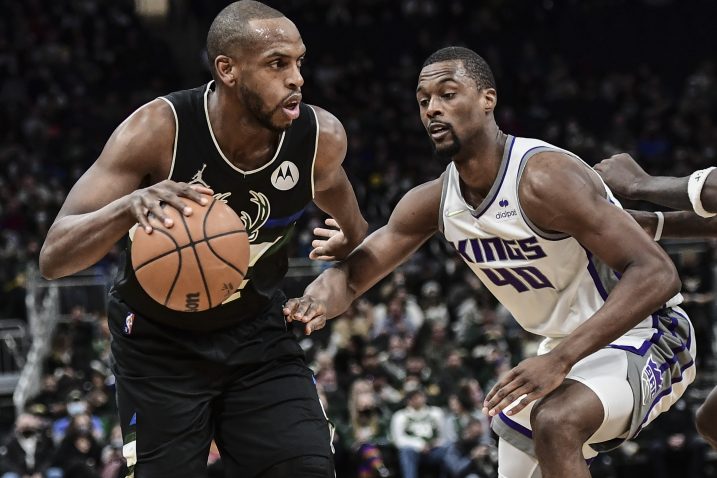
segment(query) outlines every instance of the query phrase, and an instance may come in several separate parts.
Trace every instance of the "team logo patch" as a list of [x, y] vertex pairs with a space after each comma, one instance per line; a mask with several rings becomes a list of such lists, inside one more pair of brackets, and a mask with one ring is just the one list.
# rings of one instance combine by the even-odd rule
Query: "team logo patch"
[[[199, 169], [188, 183], [188, 184], [193, 185], [200, 185], [207, 188], [212, 189], [210, 185], [203, 179], [203, 174], [207, 166], [205, 162], [205, 164], [203, 164], [201, 169]], [[226, 204], [227, 202], [227, 198], [233, 193], [229, 192], [230, 193], [215, 193], [213, 197], [218, 201], [222, 202]]]
[[646, 405], [653, 400], [662, 386], [663, 381], [662, 376], [662, 372], [657, 364], [653, 359], [652, 355], [650, 355], [646, 364], [641, 373], [643, 405]]
[[125, 335], [131, 335], [135, 318], [135, 314], [130, 312], [126, 317], [123, 331]]
[[508, 209], [510, 202], [506, 199], [501, 199], [498, 204], [503, 209], [495, 214], [495, 219], [499, 220], [503, 220], [515, 217], [517, 216], [517, 212], [515, 208]]
[[296, 165], [289, 161], [283, 161], [272, 174], [271, 179], [272, 185], [277, 189], [284, 191], [291, 189], [298, 183], [299, 175], [299, 171]]

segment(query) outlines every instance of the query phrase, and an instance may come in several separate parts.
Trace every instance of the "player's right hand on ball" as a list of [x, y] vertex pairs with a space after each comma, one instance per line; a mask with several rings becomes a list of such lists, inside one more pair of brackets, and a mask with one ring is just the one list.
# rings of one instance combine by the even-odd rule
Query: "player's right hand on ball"
[[150, 214], [167, 228], [172, 227], [173, 221], [164, 212], [162, 205], [167, 204], [177, 209], [186, 216], [192, 215], [192, 209], [182, 198], [188, 199], [203, 206], [209, 203], [209, 197], [214, 193], [211, 189], [197, 185], [190, 185], [186, 183], [169, 180], [165, 180], [145, 188], [135, 191], [129, 195], [129, 210], [135, 219], [149, 235], [153, 229], [149, 218]]
[[284, 306], [283, 311], [287, 322], [297, 321], [305, 324], [305, 331], [306, 335], [310, 335], [314, 331], [318, 330], [324, 327], [327, 321], [326, 312], [327, 308], [324, 302], [309, 296], [289, 299]]

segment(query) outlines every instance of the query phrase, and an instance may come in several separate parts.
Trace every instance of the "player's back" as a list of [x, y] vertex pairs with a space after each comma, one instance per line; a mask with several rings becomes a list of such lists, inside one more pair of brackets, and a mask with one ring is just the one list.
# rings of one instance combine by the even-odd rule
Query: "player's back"
[[[519, 201], [518, 188], [526, 163], [538, 153], [549, 151], [564, 152], [584, 164], [576, 155], [539, 140], [509, 136], [505, 146], [505, 151], [495, 183], [482, 203], [476, 209], [467, 204], [461, 193], [458, 171], [453, 163], [448, 166], [444, 179], [440, 218], [442, 230], [446, 238], [456, 249], [471, 269], [526, 330], [553, 339], [565, 337], [600, 308], [619, 279], [619, 275], [570, 236], [542, 231], [524, 214]], [[616, 341], [613, 345], [641, 350], [655, 333], [652, 318], [648, 317], [629, 333]], [[606, 198], [618, 207], [622, 206], [605, 186]], [[549, 340], [544, 345], [549, 348], [556, 342]]]

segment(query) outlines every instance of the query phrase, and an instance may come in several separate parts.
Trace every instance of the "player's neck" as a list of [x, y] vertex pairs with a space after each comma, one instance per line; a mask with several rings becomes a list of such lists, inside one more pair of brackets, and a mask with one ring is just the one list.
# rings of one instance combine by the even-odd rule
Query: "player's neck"
[[501, 164], [507, 139], [507, 135], [498, 129], [497, 124], [493, 127], [486, 130], [485, 134], [475, 137], [471, 144], [467, 144], [465, 150], [465, 158], [456, 157], [454, 161], [460, 177], [462, 193], [466, 201], [473, 207], [477, 207], [487, 195], [492, 187], [497, 177]]
[[221, 98], [222, 92], [214, 91], [208, 96], [208, 115], [212, 130], [219, 146], [226, 157], [237, 167], [243, 170], [251, 170], [260, 167], [268, 162], [275, 154], [281, 133], [269, 129], [259, 123], [234, 101], [228, 101]]

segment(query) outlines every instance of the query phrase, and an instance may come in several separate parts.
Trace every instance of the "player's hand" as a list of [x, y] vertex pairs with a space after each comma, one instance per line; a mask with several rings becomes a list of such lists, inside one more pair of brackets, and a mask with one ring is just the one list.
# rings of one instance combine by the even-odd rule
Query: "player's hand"
[[636, 199], [635, 194], [641, 182], [650, 177], [628, 153], [620, 153], [598, 163], [594, 168], [601, 176], [613, 193], [624, 198], [631, 199]]
[[326, 313], [327, 309], [326, 304], [322, 301], [309, 296], [289, 299], [283, 307], [283, 313], [287, 322], [297, 321], [303, 323], [306, 335], [310, 335], [311, 333], [324, 327], [326, 323], [327, 319]]
[[167, 216], [162, 207], [163, 204], [168, 204], [187, 216], [192, 215], [192, 208], [182, 199], [188, 199], [202, 206], [209, 204], [209, 197], [214, 193], [211, 189], [197, 185], [190, 185], [186, 183], [169, 180], [165, 180], [146, 188], [135, 191], [129, 195], [129, 212], [140, 225], [148, 234], [152, 233], [153, 227], [149, 218], [150, 214], [158, 221], [166, 227], [171, 228], [173, 224], [172, 219]]
[[570, 369], [568, 365], [549, 353], [535, 357], [532, 357], [524, 360], [514, 368], [504, 375], [494, 386], [485, 398], [483, 412], [490, 416], [495, 416], [505, 409], [515, 401], [521, 399], [515, 406], [506, 412], [507, 416], [517, 413], [534, 400], [544, 397], [561, 385]]
[[330, 228], [314, 228], [314, 235], [318, 238], [312, 241], [313, 250], [309, 253], [309, 258], [313, 260], [331, 261], [343, 259], [354, 249], [348, 241], [339, 227], [338, 223], [332, 218], [327, 218], [324, 223]]

